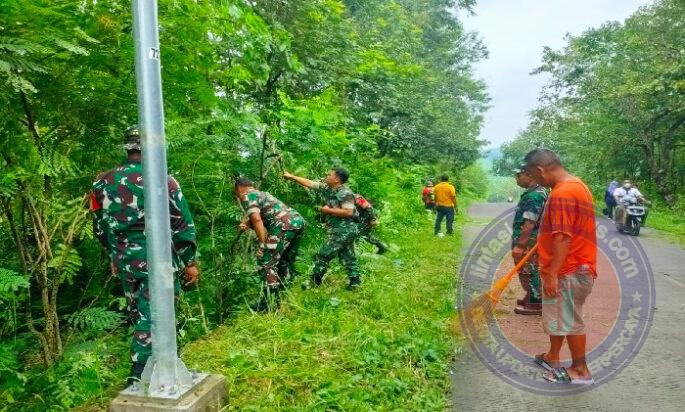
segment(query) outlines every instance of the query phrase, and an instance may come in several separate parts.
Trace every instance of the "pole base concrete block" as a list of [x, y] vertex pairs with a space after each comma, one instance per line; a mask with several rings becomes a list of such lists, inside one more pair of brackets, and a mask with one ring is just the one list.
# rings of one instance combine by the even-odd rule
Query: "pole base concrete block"
[[226, 381], [224, 377], [220, 375], [209, 375], [177, 400], [146, 397], [125, 394], [121, 394], [110, 403], [109, 408], [109, 412], [141, 412], [145, 411], [174, 412], [205, 412], [220, 411], [222, 407], [227, 406], [227, 392]]

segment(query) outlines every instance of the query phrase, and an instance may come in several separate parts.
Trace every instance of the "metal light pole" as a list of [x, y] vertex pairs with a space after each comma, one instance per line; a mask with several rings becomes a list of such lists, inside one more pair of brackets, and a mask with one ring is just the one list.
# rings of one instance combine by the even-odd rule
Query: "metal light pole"
[[147, 362], [141, 380], [143, 385], [131, 385], [110, 403], [109, 412], [183, 410], [192, 411], [219, 410], [224, 405], [227, 394], [226, 382], [223, 376], [189, 372], [177, 355], [174, 285], [166, 155], [157, 12], [157, 0], [132, 0], [135, 44], [135, 59], [139, 117], [142, 139], [142, 152], [145, 206], [145, 232], [147, 243], [147, 258], [152, 324], [152, 356]]
[[177, 398], [193, 385], [193, 379], [177, 354], [176, 327], [174, 293], [174, 272], [172, 262], [172, 254], [167, 175], [166, 149], [164, 129], [164, 118], [162, 94], [157, 8], [157, 0], [133, 0], [133, 15], [135, 46], [135, 59], [139, 120], [141, 126], [145, 205], [145, 231], [147, 243], [147, 258], [152, 320], [152, 341], [153, 355], [148, 362], [143, 375], [143, 382], [150, 381], [146, 396], [164, 398]]

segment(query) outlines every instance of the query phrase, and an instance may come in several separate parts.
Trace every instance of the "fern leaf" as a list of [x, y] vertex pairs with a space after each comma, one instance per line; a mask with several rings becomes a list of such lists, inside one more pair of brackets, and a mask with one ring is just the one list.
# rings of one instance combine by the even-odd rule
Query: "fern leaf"
[[11, 74], [6, 77], [8, 77], [7, 81], [14, 91], [27, 93], [32, 94], [37, 92], [37, 89], [33, 85], [33, 84], [24, 78], [13, 74]]
[[39, 166], [39, 173], [51, 177], [68, 177], [73, 176], [76, 172], [76, 167], [73, 161], [67, 156], [55, 150], [51, 152], [45, 153], [41, 160], [41, 164]]
[[13, 173], [3, 170], [0, 174], [0, 196], [7, 197], [11, 197], [16, 193], [18, 189], [17, 180], [17, 176]]
[[14, 271], [4, 268], [0, 268], [0, 296], [1, 298], [4, 294], [15, 293], [21, 289], [26, 289], [30, 287], [29, 279], [25, 276]]
[[88, 35], [85, 31], [78, 27], [74, 29], [78, 36], [82, 39], [90, 43], [95, 44], [99, 44], [100, 42], [96, 39]]
[[62, 48], [74, 54], [88, 56], [89, 54], [88, 50], [82, 47], [72, 43], [58, 38], [53, 39], [57, 45]]
[[78, 272], [82, 264], [81, 258], [76, 250], [63, 244], [59, 244], [55, 250], [53, 258], [48, 262], [48, 266], [61, 274], [61, 279], [68, 281], [70, 283]]
[[51, 49], [42, 45], [18, 38], [4, 36], [0, 36], [0, 50], [11, 53], [14, 53], [20, 55], [24, 55], [38, 53], [48, 53], [52, 51]]
[[81, 310], [70, 315], [67, 318], [69, 325], [74, 328], [86, 332], [100, 332], [113, 329], [117, 327], [121, 324], [123, 317], [120, 313], [108, 310], [103, 307], [94, 307]]

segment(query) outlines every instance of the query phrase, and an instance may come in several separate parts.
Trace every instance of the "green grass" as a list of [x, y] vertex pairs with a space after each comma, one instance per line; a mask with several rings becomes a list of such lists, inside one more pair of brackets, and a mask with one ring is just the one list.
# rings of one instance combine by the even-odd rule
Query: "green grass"
[[185, 347], [182, 356], [189, 367], [226, 375], [229, 388], [229, 410], [256, 411], [374, 410], [439, 411], [449, 408], [449, 367], [458, 343], [448, 332], [448, 323], [453, 310], [460, 237], [433, 238], [430, 223], [426, 221], [425, 228], [398, 232], [393, 242], [397, 250], [382, 257], [367, 252], [361, 254], [364, 276], [361, 290], [354, 292], [345, 291], [346, 279], [339, 267], [329, 273], [320, 289], [303, 291], [293, 286], [279, 313], [260, 315], [245, 312], [237, 316], [232, 323], [218, 328], [208, 336]]
[[670, 210], [653, 209], [655, 210], [650, 211], [647, 222], [647, 226], [656, 229], [665, 233], [668, 238], [682, 245], [685, 245], [685, 219], [682, 215]]

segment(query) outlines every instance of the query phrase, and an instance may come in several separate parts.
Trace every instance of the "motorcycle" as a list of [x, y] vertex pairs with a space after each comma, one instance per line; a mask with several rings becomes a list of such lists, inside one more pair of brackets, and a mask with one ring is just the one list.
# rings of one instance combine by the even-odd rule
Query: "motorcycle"
[[646, 207], [639, 199], [632, 197], [624, 197], [620, 202], [614, 213], [616, 229], [620, 232], [624, 232], [634, 236], [638, 236], [647, 211]]

